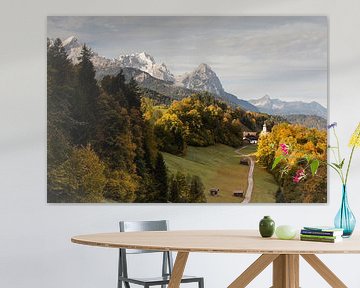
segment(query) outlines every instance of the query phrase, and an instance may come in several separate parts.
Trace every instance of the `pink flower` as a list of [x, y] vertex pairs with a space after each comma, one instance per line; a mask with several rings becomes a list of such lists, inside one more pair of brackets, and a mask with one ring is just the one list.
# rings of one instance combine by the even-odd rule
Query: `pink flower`
[[280, 147], [282, 151], [282, 152], [284, 155], [288, 155], [289, 153], [289, 149], [287, 145], [283, 143], [279, 145], [281, 146]]
[[293, 176], [293, 181], [294, 183], [298, 183], [303, 179], [306, 177], [305, 170], [303, 169], [298, 169], [296, 172], [294, 178]]

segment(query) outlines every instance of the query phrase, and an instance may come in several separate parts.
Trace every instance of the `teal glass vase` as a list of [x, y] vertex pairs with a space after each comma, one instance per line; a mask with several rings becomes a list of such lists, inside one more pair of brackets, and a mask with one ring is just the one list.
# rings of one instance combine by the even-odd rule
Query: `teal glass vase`
[[342, 196], [341, 206], [335, 218], [334, 223], [335, 227], [338, 228], [342, 228], [343, 230], [343, 238], [347, 238], [351, 236], [354, 230], [356, 224], [356, 220], [354, 215], [351, 210], [348, 203], [347, 190], [347, 189], [346, 185], [343, 185]]

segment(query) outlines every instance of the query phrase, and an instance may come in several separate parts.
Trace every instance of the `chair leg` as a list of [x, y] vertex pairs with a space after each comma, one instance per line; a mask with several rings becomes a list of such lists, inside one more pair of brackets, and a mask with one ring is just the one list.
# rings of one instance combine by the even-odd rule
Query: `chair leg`
[[204, 288], [204, 280], [205, 279], [201, 278], [198, 283], [198, 287], [200, 288]]
[[123, 287], [122, 282], [123, 284], [123, 281], [119, 279], [119, 277], [123, 275], [122, 268], [122, 257], [120, 249], [119, 250], [119, 256], [118, 269], [118, 283], [117, 288], [121, 288]]
[[[167, 271], [168, 269], [168, 253], [170, 252], [163, 252], [163, 256], [162, 271], [162, 275], [163, 277], [168, 275]], [[162, 284], [161, 287], [162, 288], [166, 288], [166, 284]]]

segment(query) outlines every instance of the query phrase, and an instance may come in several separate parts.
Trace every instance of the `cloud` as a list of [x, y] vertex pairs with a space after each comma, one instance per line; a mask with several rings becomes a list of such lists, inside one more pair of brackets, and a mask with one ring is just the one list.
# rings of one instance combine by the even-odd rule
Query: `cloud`
[[74, 17], [48, 17], [48, 37], [56, 37], [65, 38], [71, 35], [76, 35], [81, 42], [85, 42], [101, 55], [112, 58], [122, 54], [145, 51], [152, 55], [159, 62], [164, 62], [175, 75], [190, 71], [202, 63], [208, 63], [218, 75], [226, 90], [243, 98], [252, 98], [269, 93], [275, 97], [286, 97], [283, 99], [314, 100], [326, 105], [327, 86], [328, 44], [327, 17], [304, 16], [294, 17], [273, 16], [265, 17], [248, 16], [236, 17], [123, 17]]

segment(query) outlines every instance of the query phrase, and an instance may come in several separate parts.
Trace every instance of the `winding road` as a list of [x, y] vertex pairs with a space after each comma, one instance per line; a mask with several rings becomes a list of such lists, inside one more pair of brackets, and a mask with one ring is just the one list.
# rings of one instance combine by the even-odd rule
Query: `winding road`
[[242, 203], [250, 203], [253, 190], [254, 183], [253, 176], [253, 175], [255, 164], [255, 160], [251, 157], [247, 155], [241, 153], [241, 150], [247, 147], [247, 145], [236, 150], [235, 149], [235, 153], [236, 153], [242, 157], [248, 159], [250, 163], [248, 177], [248, 184], [244, 200], [243, 199]]

